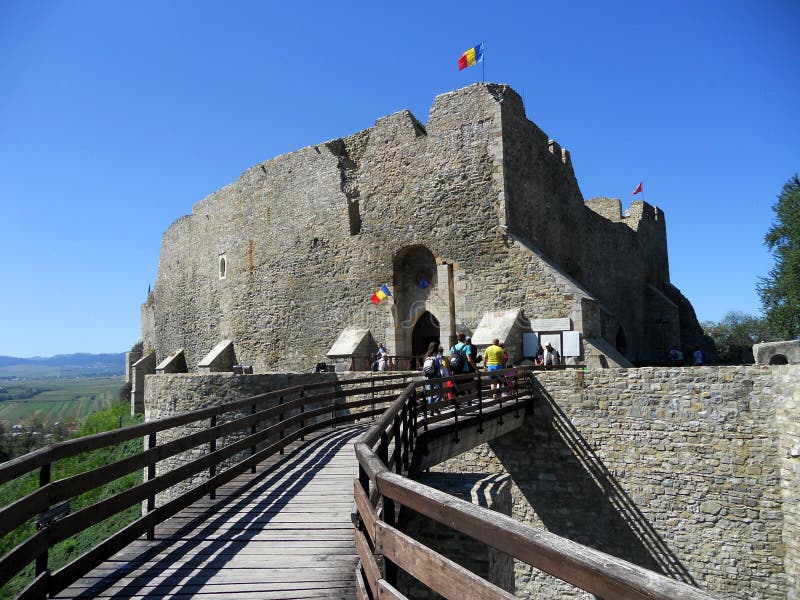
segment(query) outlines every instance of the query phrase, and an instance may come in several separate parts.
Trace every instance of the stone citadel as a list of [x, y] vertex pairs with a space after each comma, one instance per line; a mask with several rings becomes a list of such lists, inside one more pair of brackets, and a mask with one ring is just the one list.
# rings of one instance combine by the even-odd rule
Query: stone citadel
[[[582, 199], [568, 153], [526, 118], [521, 98], [506, 85], [478, 84], [437, 97], [425, 126], [406, 111], [378, 119], [373, 128], [268, 160], [247, 170], [239, 180], [200, 201], [165, 233], [156, 284], [142, 308], [143, 355], [134, 371], [134, 408], [149, 420], [326, 377], [349, 378], [358, 373], [310, 374], [317, 361], [369, 352], [381, 340], [399, 357], [422, 353], [426, 341], [438, 336], [445, 346], [455, 332], [470, 332], [477, 340], [501, 336], [514, 362], [525, 356], [523, 334], [530, 331], [557, 344], [580, 333], [579, 363], [609, 367], [663, 361], [672, 343], [687, 351], [704, 343], [691, 303], [669, 281], [664, 213], [644, 202], [634, 202], [624, 214], [617, 198]], [[794, 598], [800, 591], [800, 420], [800, 370], [789, 365], [776, 367], [726, 367], [577, 370], [540, 373], [541, 383], [554, 408], [542, 407], [524, 430], [453, 460], [444, 471], [507, 475], [511, 515], [700, 586], [723, 597]], [[533, 594], [547, 584], [528, 571], [516, 573], [518, 591]], [[369, 297], [385, 283], [393, 295], [376, 306]], [[230, 374], [233, 362], [253, 365], [255, 375]], [[560, 589], [542, 597], [569, 597]]]
[[[624, 215], [618, 198], [583, 199], [567, 152], [527, 119], [520, 96], [506, 85], [477, 84], [436, 97], [425, 126], [406, 110], [381, 118], [369, 129], [277, 157], [248, 169], [237, 181], [201, 200], [164, 234], [156, 284], [142, 308], [143, 343], [161, 361], [181, 349], [190, 371], [223, 339], [233, 343], [235, 360], [259, 370], [308, 370], [329, 354], [348, 357], [374, 349], [375, 341], [383, 341], [396, 356], [419, 356], [431, 339], [440, 338], [446, 346], [457, 332], [472, 333], [478, 346], [499, 334], [514, 362], [523, 358], [522, 334], [531, 331], [561, 347], [566, 332], [579, 332], [579, 349], [570, 353], [575, 361], [625, 366], [663, 361], [673, 343], [688, 349], [701, 345], [702, 333], [690, 303], [670, 281], [663, 211], [644, 202], [633, 202]], [[385, 283], [393, 296], [375, 307], [368, 298]]]

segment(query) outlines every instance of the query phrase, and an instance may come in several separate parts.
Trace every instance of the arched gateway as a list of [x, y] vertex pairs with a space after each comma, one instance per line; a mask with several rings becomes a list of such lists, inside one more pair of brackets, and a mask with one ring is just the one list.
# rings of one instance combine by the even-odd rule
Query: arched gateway
[[440, 318], [449, 314], [450, 308], [445, 299], [450, 295], [446, 292], [447, 280], [440, 283], [439, 276], [440, 265], [431, 250], [424, 245], [418, 244], [402, 248], [395, 254], [393, 262], [393, 290], [394, 302], [389, 337], [394, 337], [395, 356], [413, 358], [424, 354], [429, 343], [435, 340], [445, 345], [447, 340], [442, 341]]

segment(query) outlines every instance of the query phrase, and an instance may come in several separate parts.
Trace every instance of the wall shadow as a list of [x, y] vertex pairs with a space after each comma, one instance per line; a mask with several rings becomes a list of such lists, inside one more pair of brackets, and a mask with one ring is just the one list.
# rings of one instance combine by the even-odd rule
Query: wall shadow
[[534, 416], [527, 416], [524, 426], [489, 445], [512, 477], [534, 512], [548, 531], [691, 585], [697, 585], [691, 574], [652, 525], [620, 483], [561, 408], [538, 381], [534, 380]]

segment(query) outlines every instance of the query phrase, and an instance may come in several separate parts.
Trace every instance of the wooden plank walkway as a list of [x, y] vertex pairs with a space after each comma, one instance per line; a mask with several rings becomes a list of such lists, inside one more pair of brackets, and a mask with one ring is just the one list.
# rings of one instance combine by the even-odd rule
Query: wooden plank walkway
[[354, 573], [357, 560], [350, 514], [353, 507], [353, 478], [359, 474], [353, 447], [354, 440], [365, 430], [365, 426], [339, 428], [321, 433], [313, 440], [298, 444], [282, 461], [259, 465], [259, 473], [242, 475], [218, 491], [216, 500], [206, 498], [189, 507], [158, 527], [154, 541], [138, 540], [57, 596], [63, 598], [182, 598], [198, 596], [204, 599], [224, 598], [229, 599], [355, 598]]

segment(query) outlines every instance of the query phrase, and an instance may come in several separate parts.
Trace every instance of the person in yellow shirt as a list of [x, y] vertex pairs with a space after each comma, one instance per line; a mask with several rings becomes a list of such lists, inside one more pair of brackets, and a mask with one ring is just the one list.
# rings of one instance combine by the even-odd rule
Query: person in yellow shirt
[[[499, 370], [504, 368], [504, 359], [505, 351], [499, 344], [499, 339], [494, 339], [492, 345], [488, 346], [484, 351], [484, 355], [485, 367], [488, 372]], [[491, 387], [494, 393], [500, 385], [499, 380], [497, 376], [491, 376], [490, 379], [492, 380]]]

